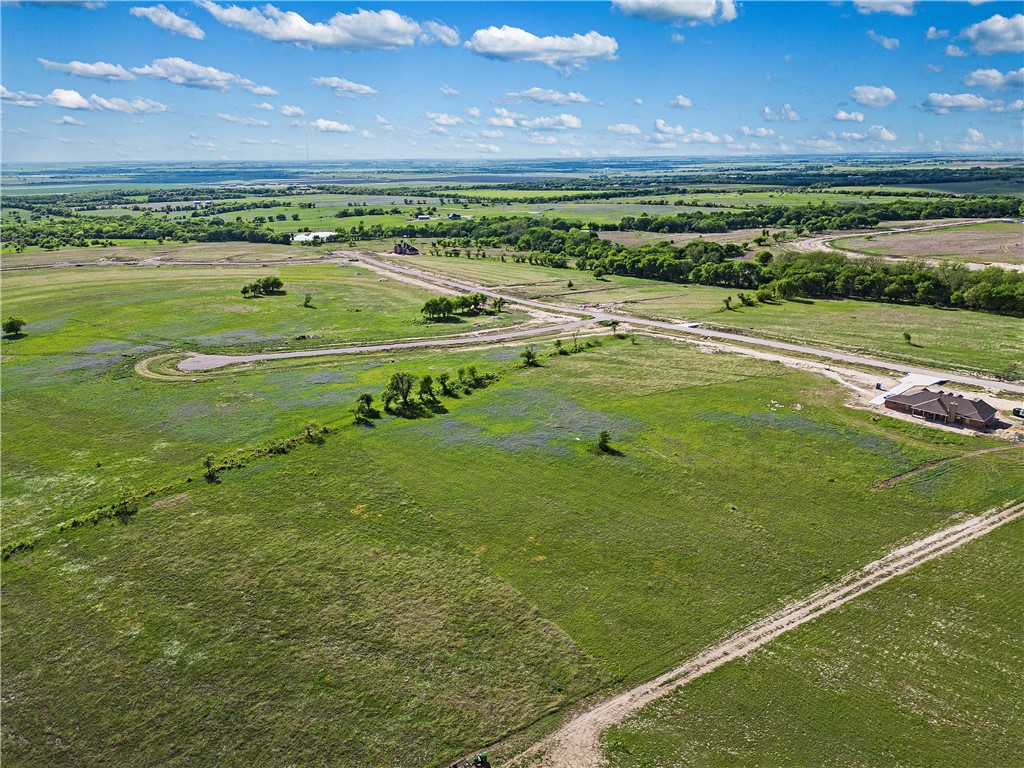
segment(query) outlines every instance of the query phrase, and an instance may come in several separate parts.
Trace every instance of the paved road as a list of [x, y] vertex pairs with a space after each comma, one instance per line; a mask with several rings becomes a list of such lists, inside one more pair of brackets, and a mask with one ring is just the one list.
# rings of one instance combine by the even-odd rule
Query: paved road
[[188, 357], [179, 364], [179, 369], [186, 372], [206, 371], [233, 364], [267, 360], [465, 345], [510, 341], [548, 334], [569, 331], [601, 322], [616, 321], [640, 328], [648, 328], [814, 356], [839, 362], [936, 378], [942, 380], [985, 388], [995, 386], [1024, 394], [1024, 385], [1016, 383], [1010, 384], [983, 377], [958, 374], [813, 347], [704, 328], [695, 323], [675, 323], [641, 318], [619, 312], [595, 312], [583, 308], [521, 298], [485, 287], [394, 263], [389, 260], [343, 251], [338, 254], [347, 257], [346, 265], [361, 263], [381, 273], [405, 277], [436, 286], [466, 292], [478, 292], [493, 298], [502, 298], [510, 303], [561, 315], [577, 316], [579, 320], [482, 336], [471, 336], [369, 345], [236, 356], [218, 355], [196, 355]]

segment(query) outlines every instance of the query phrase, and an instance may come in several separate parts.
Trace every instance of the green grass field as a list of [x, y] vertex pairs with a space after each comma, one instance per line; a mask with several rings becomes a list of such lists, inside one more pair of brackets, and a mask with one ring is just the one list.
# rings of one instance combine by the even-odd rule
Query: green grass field
[[[15, 765], [53, 762], [62, 743], [83, 763], [111, 755], [124, 765], [141, 765], [214, 753], [239, 764], [273, 760], [349, 765], [378, 761], [427, 764], [502, 738], [597, 688], [643, 679], [792, 595], [804, 593], [908, 537], [1024, 493], [1009, 457], [994, 453], [880, 492], [868, 485], [926, 460], [989, 444], [846, 410], [839, 390], [812, 377], [737, 356], [706, 356], [684, 346], [618, 342], [529, 371], [507, 369], [514, 351], [410, 356], [393, 365], [379, 359], [227, 376], [199, 386], [116, 377], [59, 405], [64, 429], [78, 422], [101, 434], [79, 463], [135, 482], [131, 460], [159, 455], [161, 444], [174, 441], [161, 482], [187, 473], [196, 480], [170, 496], [147, 501], [136, 519], [51, 534], [4, 565], [4, 678], [13, 698], [5, 710], [5, 757]], [[446, 405], [449, 413], [423, 420], [389, 419], [370, 430], [350, 426], [345, 409], [359, 390], [377, 391], [391, 370], [451, 370], [474, 359], [483, 370], [507, 367], [500, 384]], [[293, 433], [312, 417], [336, 427], [325, 443], [229, 472], [215, 486], [199, 481], [198, 459], [214, 444], [221, 456], [272, 433]], [[5, 438], [5, 466], [51, 478], [60, 438], [54, 424], [36, 421], [33, 436], [17, 430]], [[41, 483], [4, 520], [61, 498], [59, 488]], [[621, 457], [596, 456], [588, 449], [600, 428], [610, 428]], [[90, 419], [106, 403], [116, 403], [100, 424]], [[95, 719], [97, 700], [112, 717]]]
[[614, 767], [664, 765], [715, 766], [810, 765], [821, 766], [882, 765], [921, 766], [960, 765], [1000, 767], [1023, 764], [1024, 698], [1024, 596], [1016, 586], [1023, 563], [1024, 522], [1017, 521], [887, 584], [828, 615], [790, 632], [741, 661], [734, 661], [648, 707], [606, 736], [606, 753]]
[[[289, 292], [278, 308], [234, 313], [241, 277], [266, 271], [241, 268], [92, 268], [5, 273], [5, 303], [34, 319], [25, 338], [3, 342], [3, 541], [40, 536], [34, 547], [3, 562], [3, 754], [11, 765], [81, 764], [368, 765], [429, 765], [525, 733], [542, 733], [568, 705], [653, 676], [743, 624], [891, 549], [895, 543], [1024, 495], [1018, 453], [993, 453], [946, 464], [881, 490], [870, 486], [928, 461], [1000, 444], [847, 409], [843, 390], [830, 381], [737, 354], [708, 355], [688, 345], [611, 339], [575, 356], [542, 355], [541, 368], [519, 368], [517, 347], [262, 363], [191, 382], [143, 379], [131, 371], [135, 356], [201, 338], [212, 349], [247, 349], [308, 313], [326, 315], [345, 338], [380, 338], [424, 329], [405, 321], [422, 303], [422, 291], [330, 264], [280, 268]], [[491, 387], [452, 399], [424, 418], [383, 417], [370, 428], [354, 426], [348, 410], [360, 392], [378, 393], [396, 370], [436, 376], [471, 364], [501, 376]], [[331, 428], [322, 445], [303, 444], [288, 454], [249, 458], [211, 483], [202, 480], [202, 458], [250, 457], [253, 448], [300, 434], [311, 421]], [[59, 531], [54, 526], [114, 500], [122, 482], [141, 492], [160, 488], [126, 524], [109, 520]], [[299, 297], [307, 284], [323, 292], [323, 309], [304, 310]], [[597, 454], [593, 444], [606, 428], [618, 455]]]
[[[1013, 379], [1024, 378], [1024, 351], [1020, 319], [985, 313], [851, 300], [803, 300], [744, 307], [733, 301], [733, 309], [725, 311], [723, 298], [736, 295], [736, 290], [709, 286], [681, 285], [610, 275], [599, 281], [589, 272], [487, 260], [443, 258], [422, 254], [416, 257], [401, 257], [401, 261], [434, 272], [497, 287], [524, 298], [618, 309], [645, 318], [697, 321], [757, 336], [867, 354], [917, 365], [964, 370]], [[912, 335], [910, 345], [903, 339], [904, 330]]]

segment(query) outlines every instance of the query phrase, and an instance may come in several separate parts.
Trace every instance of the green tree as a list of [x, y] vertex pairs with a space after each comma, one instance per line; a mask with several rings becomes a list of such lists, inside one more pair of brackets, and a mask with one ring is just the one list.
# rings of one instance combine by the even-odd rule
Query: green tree
[[446, 296], [437, 296], [427, 300], [420, 312], [430, 320], [438, 318], [446, 318], [452, 316], [455, 308], [454, 304], [450, 298]]
[[114, 514], [122, 522], [127, 522], [128, 518], [136, 514], [139, 509], [139, 495], [129, 486], [121, 484], [118, 490], [118, 495], [113, 507]]
[[434, 389], [432, 376], [428, 375], [424, 375], [420, 380], [419, 390], [418, 395], [421, 402], [434, 402], [437, 400]]
[[598, 450], [603, 453], [610, 453], [612, 450], [610, 443], [611, 435], [610, 431], [606, 430], [602, 430], [599, 434], [597, 445]]
[[902, 335], [904, 339], [907, 344], [911, 344], [912, 336], [910, 332], [904, 331]]
[[520, 353], [520, 358], [522, 359], [524, 367], [535, 367], [539, 366], [538, 357], [533, 347], [529, 346]]
[[312, 308], [313, 294], [307, 292], [304, 297], [303, 307]]
[[500, 297], [494, 297], [491, 302], [493, 311], [496, 313], [500, 313], [503, 309], [507, 302], [505, 298], [498, 296]]
[[403, 372], [395, 372], [391, 377], [382, 395], [382, 399], [387, 407], [396, 400], [401, 400], [402, 406], [407, 408], [409, 405], [409, 397], [413, 387], [417, 381], [417, 377], [411, 373]]
[[15, 335], [19, 334], [24, 326], [27, 324], [25, 319], [20, 317], [11, 315], [4, 318], [0, 326], [4, 334]]

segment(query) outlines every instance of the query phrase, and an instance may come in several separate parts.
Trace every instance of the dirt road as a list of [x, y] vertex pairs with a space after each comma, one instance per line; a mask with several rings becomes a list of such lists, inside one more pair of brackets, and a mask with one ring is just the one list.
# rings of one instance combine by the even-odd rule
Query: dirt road
[[749, 626], [709, 648], [680, 666], [652, 680], [601, 703], [564, 724], [560, 729], [510, 761], [508, 765], [554, 768], [598, 768], [605, 763], [600, 741], [604, 732], [653, 701], [730, 661], [747, 655], [784, 633], [844, 604], [886, 582], [1024, 515], [1024, 502], [1010, 507], [988, 512], [897, 549], [882, 558]]
[[[985, 388], [998, 388], [1024, 393], [1024, 386], [1017, 384], [1007, 384], [990, 379], [934, 370], [857, 355], [705, 328], [696, 323], [676, 323], [644, 319], [618, 312], [599, 312], [588, 315], [596, 322], [613, 320], [639, 328], [649, 328], [744, 344], [809, 355], [840, 362], [882, 369], [937, 377], [943, 380]], [[502, 297], [510, 304], [516, 304], [553, 313], [568, 315], [586, 316], [590, 311], [570, 306], [519, 298], [484, 287], [440, 276], [421, 270], [398, 265], [389, 261], [353, 253], [347, 254], [369, 268], [399, 279], [403, 277], [432, 283], [437, 286], [468, 292], [479, 292], [491, 297]]]

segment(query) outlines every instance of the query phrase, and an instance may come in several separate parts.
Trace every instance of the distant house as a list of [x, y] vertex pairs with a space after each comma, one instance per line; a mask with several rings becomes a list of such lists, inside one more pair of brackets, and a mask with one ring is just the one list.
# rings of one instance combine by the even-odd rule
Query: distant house
[[393, 250], [393, 254], [404, 255], [418, 255], [419, 253], [418, 249], [408, 243], [403, 241], [396, 244]]
[[997, 410], [982, 399], [972, 400], [941, 391], [934, 392], [926, 388], [915, 392], [896, 395], [887, 398], [884, 403], [885, 407], [931, 420], [962, 425], [977, 429], [989, 427], [995, 419]]
[[427, 214], [419, 214], [416, 216], [416, 220], [423, 221], [428, 221], [432, 218]]
[[459, 220], [462, 218], [460, 214], [456, 213], [451, 213], [447, 215], [447, 219], [452, 220]]

